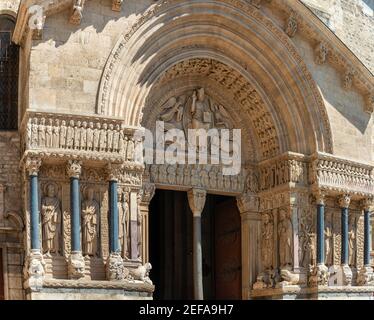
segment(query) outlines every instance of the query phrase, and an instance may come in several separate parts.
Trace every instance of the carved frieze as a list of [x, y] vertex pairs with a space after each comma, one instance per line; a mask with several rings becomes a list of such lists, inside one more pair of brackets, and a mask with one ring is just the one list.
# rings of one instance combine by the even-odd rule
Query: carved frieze
[[125, 128], [122, 121], [113, 119], [97, 118], [48, 113], [32, 112], [28, 112], [22, 124], [21, 129], [24, 133], [23, 138], [24, 143], [23, 147], [23, 151], [37, 151], [41, 154], [63, 157], [69, 155], [74, 155], [87, 159], [110, 160], [120, 162], [126, 161], [131, 162], [135, 160], [135, 151], [140, 141], [134, 138], [134, 128]]

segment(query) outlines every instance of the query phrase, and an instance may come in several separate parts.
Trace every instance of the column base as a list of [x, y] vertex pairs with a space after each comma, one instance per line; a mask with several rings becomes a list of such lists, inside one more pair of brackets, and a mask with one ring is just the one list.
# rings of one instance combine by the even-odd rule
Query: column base
[[360, 286], [366, 286], [373, 285], [374, 283], [374, 276], [373, 269], [369, 266], [363, 266], [360, 271], [357, 278], [357, 284]]
[[31, 250], [30, 254], [26, 258], [24, 269], [24, 275], [25, 279], [24, 288], [30, 288], [34, 290], [38, 290], [42, 286], [44, 278], [45, 270], [45, 262], [42, 253], [38, 250]]
[[111, 253], [108, 258], [107, 260], [106, 267], [106, 271], [107, 279], [110, 281], [117, 280], [121, 280], [128, 279], [129, 277], [129, 269], [125, 268], [123, 260], [120, 254], [118, 253]]
[[80, 251], [76, 251], [78, 252], [72, 252], [69, 258], [68, 265], [68, 274], [70, 279], [79, 279], [83, 277], [84, 277], [85, 267], [85, 261]]
[[318, 264], [313, 268], [311, 269], [310, 274], [308, 279], [308, 283], [310, 287], [325, 286], [327, 286], [329, 281], [330, 274], [327, 267], [323, 264]]
[[350, 286], [352, 285], [352, 281], [353, 275], [351, 268], [350, 269], [349, 265], [345, 264], [346, 265], [341, 265], [340, 268], [338, 268], [336, 276], [337, 276], [337, 285], [340, 286]]

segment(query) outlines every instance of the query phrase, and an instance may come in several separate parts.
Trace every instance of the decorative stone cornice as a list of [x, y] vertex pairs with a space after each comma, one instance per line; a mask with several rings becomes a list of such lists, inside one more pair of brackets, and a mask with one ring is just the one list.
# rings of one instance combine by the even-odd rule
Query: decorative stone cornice
[[124, 0], [112, 0], [112, 10], [118, 12], [122, 11], [121, 10], [121, 8], [123, 1]]
[[319, 153], [312, 156], [310, 160], [309, 177], [310, 183], [315, 190], [322, 189], [326, 190], [329, 194], [336, 195], [344, 193], [349, 193], [353, 197], [371, 197], [374, 193], [374, 167], [365, 163], [361, 163], [327, 154]]
[[68, 177], [73, 178], [79, 178], [81, 174], [82, 168], [82, 162], [78, 160], [69, 160], [66, 167]]
[[40, 158], [36, 157], [27, 157], [25, 161], [25, 168], [29, 175], [38, 175], [38, 173], [42, 163], [42, 161]]
[[192, 189], [187, 192], [189, 204], [190, 207], [194, 217], [202, 216], [201, 215], [201, 214], [204, 208], [206, 199], [206, 190], [193, 188], [195, 189]]
[[338, 199], [339, 206], [342, 208], [349, 208], [350, 202], [351, 202], [351, 198], [349, 194], [345, 194], [343, 195], [339, 198]]

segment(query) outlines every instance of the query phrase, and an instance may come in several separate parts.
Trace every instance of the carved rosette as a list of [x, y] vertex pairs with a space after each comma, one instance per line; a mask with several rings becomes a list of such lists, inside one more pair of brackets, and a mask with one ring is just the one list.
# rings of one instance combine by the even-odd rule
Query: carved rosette
[[349, 195], [347, 194], [343, 195], [338, 199], [339, 206], [342, 208], [349, 208], [350, 203], [351, 199]]
[[24, 269], [24, 276], [26, 280], [27, 286], [27, 287], [34, 288], [40, 287], [42, 286], [45, 273], [45, 262], [43, 258], [43, 256], [39, 250], [31, 250], [30, 254], [26, 257], [26, 259]]
[[68, 267], [68, 274], [70, 279], [78, 279], [84, 277], [85, 267], [85, 262], [81, 252], [71, 252], [73, 253], [69, 256]]
[[67, 175], [71, 178], [79, 178], [82, 170], [82, 162], [77, 160], [69, 160], [66, 168], [67, 170]]
[[189, 205], [190, 207], [194, 217], [197, 216], [201, 216], [201, 214], [203, 210], [205, 205], [206, 195], [206, 190], [200, 189], [192, 189], [188, 191], [188, 197]]
[[25, 168], [26, 170], [30, 176], [33, 175], [38, 175], [42, 162], [40, 158], [28, 158], [26, 159]]
[[123, 280], [128, 278], [129, 276], [129, 271], [124, 265], [123, 260], [120, 254], [121, 253], [114, 253], [114, 252], [109, 255], [106, 266], [106, 270], [107, 278], [110, 281], [117, 280]]

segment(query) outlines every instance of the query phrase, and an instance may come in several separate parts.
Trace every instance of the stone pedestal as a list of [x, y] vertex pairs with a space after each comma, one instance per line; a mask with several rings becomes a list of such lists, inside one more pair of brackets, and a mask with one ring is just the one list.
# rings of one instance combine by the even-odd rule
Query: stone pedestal
[[24, 273], [25, 281], [24, 285], [25, 289], [29, 288], [33, 290], [38, 290], [42, 285], [44, 279], [45, 269], [45, 264], [43, 256], [39, 250], [31, 250], [30, 255], [28, 255], [25, 262]]
[[366, 266], [362, 267], [358, 275], [357, 280], [357, 285], [362, 286], [374, 285], [374, 276], [373, 269], [369, 266]]
[[108, 258], [106, 265], [106, 271], [107, 279], [110, 281], [118, 280], [122, 280], [126, 279], [129, 275], [129, 269], [125, 268], [123, 260], [120, 254], [118, 253], [111, 253], [109, 257]]

